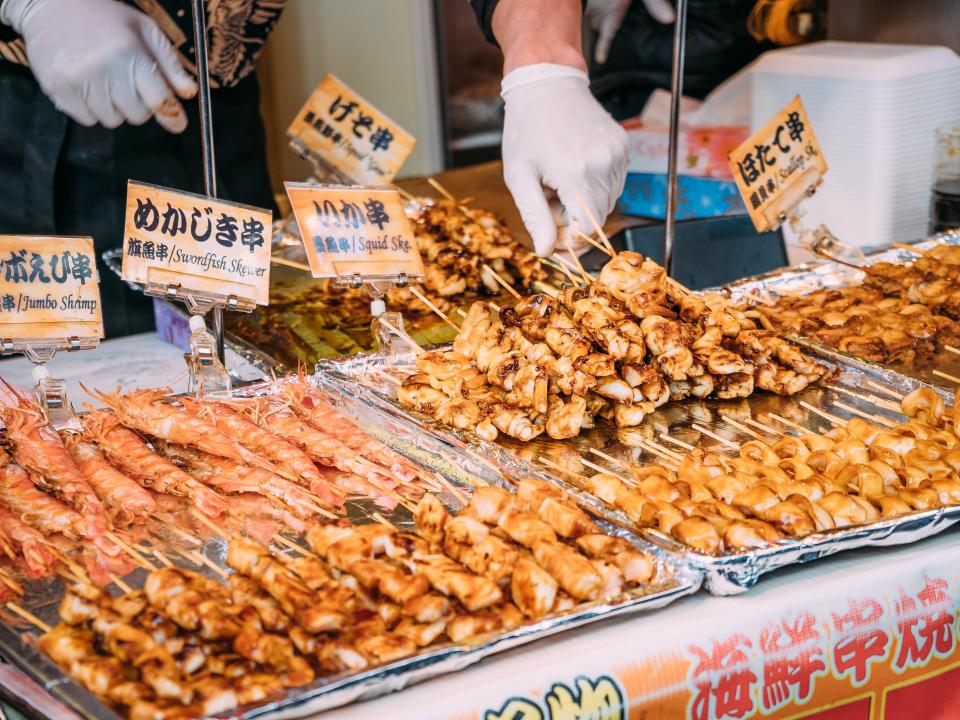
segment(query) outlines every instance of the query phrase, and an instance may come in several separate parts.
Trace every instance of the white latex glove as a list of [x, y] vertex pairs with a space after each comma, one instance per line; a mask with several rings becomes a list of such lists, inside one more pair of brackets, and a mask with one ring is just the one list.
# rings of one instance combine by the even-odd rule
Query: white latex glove
[[[588, 0], [584, 16], [590, 28], [598, 33], [594, 53], [595, 60], [599, 65], [606, 62], [611, 44], [618, 31], [633, 0]], [[650, 15], [660, 23], [667, 24], [675, 22], [675, 11], [669, 0], [643, 0], [645, 6]]]
[[153, 20], [143, 13], [114, 0], [1, 0], [0, 21], [10, 26], [23, 37], [31, 67], [40, 86], [56, 107], [82, 125], [91, 126], [99, 123], [111, 129], [123, 123], [142, 124], [153, 115], [170, 132], [183, 132], [187, 123], [186, 115], [176, 95], [187, 99], [196, 93], [196, 82], [183, 68], [172, 45]]
[[506, 104], [502, 148], [505, 180], [539, 255], [548, 257], [557, 245], [558, 227], [553, 218], [544, 188], [555, 190], [564, 209], [562, 221], [572, 229], [590, 233], [595, 229], [583, 205], [602, 224], [623, 190], [627, 166], [627, 134], [591, 95], [587, 74], [575, 68], [552, 64], [534, 64], [515, 69], [502, 80], [502, 95]]

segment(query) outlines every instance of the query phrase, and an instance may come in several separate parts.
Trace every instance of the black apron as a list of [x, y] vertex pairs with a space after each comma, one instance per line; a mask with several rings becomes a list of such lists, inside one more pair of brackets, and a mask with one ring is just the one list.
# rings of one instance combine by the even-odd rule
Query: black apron
[[[132, 179], [197, 193], [204, 193], [197, 100], [183, 102], [190, 122], [184, 134], [170, 134], [152, 120], [142, 126], [122, 125], [113, 131], [100, 126], [85, 128], [57, 110], [39, 87], [28, 68], [0, 62], [0, 198], [0, 234], [87, 235], [94, 237], [98, 260], [106, 337], [112, 337], [153, 330], [152, 301], [130, 288], [102, 263], [101, 253], [122, 244], [127, 179]], [[213, 89], [212, 96], [219, 197], [275, 210], [267, 172], [264, 129], [259, 112], [259, 89], [254, 72], [232, 87]]]
[[[633, 0], [631, 7], [611, 46], [607, 63], [591, 67], [591, 88], [599, 100], [616, 119], [621, 120], [638, 115], [655, 88], [670, 89], [674, 26], [661, 24], [650, 16], [641, 0]], [[751, 62], [760, 54], [773, 48], [772, 44], [757, 41], [747, 32], [747, 20], [756, 0], [688, 0], [685, 66], [683, 92], [685, 96], [701, 99], [722, 82]]]

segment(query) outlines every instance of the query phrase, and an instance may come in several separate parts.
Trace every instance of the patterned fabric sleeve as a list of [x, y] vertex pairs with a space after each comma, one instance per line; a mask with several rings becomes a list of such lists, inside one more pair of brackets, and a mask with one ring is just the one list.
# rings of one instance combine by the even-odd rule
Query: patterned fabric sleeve
[[[232, 87], [253, 71], [260, 53], [270, 33], [274, 28], [288, 0], [207, 0], [207, 29], [211, 86], [216, 87]], [[195, 74], [195, 52], [193, 46], [192, 18], [189, 0], [123, 0], [128, 4], [149, 15], [173, 44], [185, 68]], [[9, 28], [0, 24], [0, 60], [24, 65], [28, 64], [24, 42]]]

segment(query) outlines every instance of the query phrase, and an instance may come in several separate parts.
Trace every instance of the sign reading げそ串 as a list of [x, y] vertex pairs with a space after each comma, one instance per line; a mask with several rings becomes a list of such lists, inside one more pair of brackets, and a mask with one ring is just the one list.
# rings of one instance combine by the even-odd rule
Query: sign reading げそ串
[[748, 211], [758, 232], [763, 232], [780, 226], [789, 213], [820, 181], [827, 169], [827, 165], [799, 96], [797, 96], [770, 121], [734, 150], [728, 158], [733, 175]]
[[399, 195], [395, 189], [369, 188], [350, 186], [318, 186], [286, 182], [286, 188], [301, 234], [314, 278], [360, 276], [364, 278], [386, 278], [404, 275], [412, 279], [423, 275], [423, 266], [417, 243]]
[[313, 92], [288, 129], [288, 134], [301, 149], [346, 181], [366, 185], [381, 185], [390, 183], [414, 148], [417, 140], [388, 117], [375, 108], [332, 74], [328, 74]]
[[266, 305], [269, 300], [269, 284], [272, 214], [266, 210], [159, 187], [131, 180], [128, 184], [123, 250], [122, 277], [126, 280], [146, 285], [179, 286], [187, 290], [228, 297], [233, 296], [251, 303]]
[[0, 337], [12, 340], [51, 340], [71, 338], [102, 338], [104, 334], [97, 268], [92, 237], [45, 237], [0, 235]]

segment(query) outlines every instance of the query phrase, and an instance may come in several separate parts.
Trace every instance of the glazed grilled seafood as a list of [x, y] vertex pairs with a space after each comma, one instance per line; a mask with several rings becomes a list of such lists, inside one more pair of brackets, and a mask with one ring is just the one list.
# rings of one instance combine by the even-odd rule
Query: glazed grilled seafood
[[642, 526], [652, 527], [693, 548], [708, 553], [724, 553], [762, 547], [818, 532], [960, 503], [960, 438], [955, 421], [960, 403], [948, 408], [934, 391], [924, 388], [903, 397], [902, 410], [907, 422], [876, 424], [857, 417], [837, 423], [824, 434], [811, 432], [750, 440], [741, 444], [736, 457], [701, 449], [663, 458], [661, 466], [630, 467], [629, 474], [598, 473], [588, 477], [578, 473], [579, 465], [573, 462], [569, 472], [575, 483]]
[[484, 634], [512, 630], [525, 622], [570, 609], [580, 602], [612, 598], [656, 580], [655, 560], [625, 540], [607, 535], [554, 485], [525, 479], [514, 494], [497, 487], [481, 487], [461, 511], [452, 516], [434, 495], [425, 495], [415, 509], [415, 534], [381, 524], [355, 525], [347, 521], [311, 526], [305, 537], [313, 553], [301, 549], [296, 556], [279, 553], [248, 537], [228, 537], [226, 563], [234, 571], [223, 583], [178, 566], [153, 570], [146, 576], [143, 588], [114, 597], [92, 584], [73, 582], [59, 604], [60, 623], [38, 639], [38, 646], [70, 675], [104, 701], [134, 719], [206, 716], [275, 697], [286, 688], [303, 686], [324, 675], [363, 670], [411, 656], [422, 648], [442, 642], [465, 642]]
[[728, 399], [748, 396], [757, 388], [784, 395], [797, 393], [824, 375], [827, 369], [804, 355], [800, 350], [712, 294], [695, 296], [670, 283], [661, 267], [635, 253], [623, 252], [612, 259], [589, 286], [563, 289], [555, 299], [542, 294], [522, 298], [515, 307], [500, 309], [483, 302], [475, 303], [465, 317], [450, 351], [423, 353], [417, 359], [418, 372], [405, 380], [397, 393], [401, 403], [456, 428], [472, 430], [492, 441], [500, 432], [526, 442], [544, 433], [555, 439], [570, 438], [591, 427], [598, 414], [622, 427], [638, 425], [656, 406], [690, 396]]
[[878, 263], [870, 266], [862, 285], [814, 292], [800, 296], [784, 296], [773, 305], [753, 308], [772, 326], [810, 337], [842, 351], [875, 362], [912, 364], [929, 358], [939, 345], [960, 342], [960, 245], [939, 245], [923, 253], [913, 264]]

